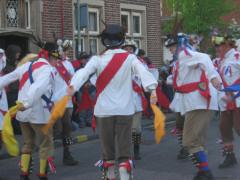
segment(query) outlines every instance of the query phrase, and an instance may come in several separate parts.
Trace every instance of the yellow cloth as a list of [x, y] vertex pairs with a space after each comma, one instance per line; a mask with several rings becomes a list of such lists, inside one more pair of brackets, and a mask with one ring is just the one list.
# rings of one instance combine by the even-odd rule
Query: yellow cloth
[[12, 156], [18, 156], [19, 154], [19, 148], [17, 140], [15, 138], [12, 125], [12, 120], [11, 120], [13, 116], [15, 116], [18, 110], [22, 105], [21, 103], [16, 103], [18, 104], [10, 108], [8, 112], [5, 114], [3, 122], [2, 136], [4, 145], [5, 145], [7, 152]]
[[155, 137], [156, 142], [158, 145], [165, 134], [165, 116], [159, 108], [155, 105], [151, 104], [151, 107], [153, 111], [154, 115], [154, 121]]
[[28, 62], [32, 61], [38, 57], [38, 55], [37, 54], [29, 53], [31, 54], [27, 54], [24, 58], [20, 60], [17, 66], [18, 67]]
[[71, 96], [65, 96], [57, 102], [55, 103], [50, 116], [48, 122], [42, 129], [43, 132], [46, 136], [48, 133], [49, 129], [53, 127], [53, 126], [56, 122], [59, 119], [64, 115], [68, 101], [70, 97]]
[[40, 170], [39, 175], [42, 176], [46, 175], [47, 171], [47, 164], [48, 164], [47, 160], [43, 159], [40, 159]]
[[20, 161], [21, 171], [24, 173], [28, 173], [29, 172], [29, 168], [31, 157], [31, 155], [29, 154], [22, 154], [21, 157], [21, 163]]

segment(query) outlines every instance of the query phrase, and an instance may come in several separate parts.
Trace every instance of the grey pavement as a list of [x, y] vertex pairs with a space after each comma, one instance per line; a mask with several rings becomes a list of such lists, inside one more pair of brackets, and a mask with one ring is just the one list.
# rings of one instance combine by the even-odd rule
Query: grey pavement
[[[151, 124], [145, 126], [144, 133], [144, 139], [142, 147], [142, 161], [135, 161], [136, 168], [134, 171], [134, 179], [139, 180], [191, 180], [196, 171], [191, 162], [187, 160], [183, 161], [176, 160], [176, 155], [178, 150], [177, 139], [170, 132], [174, 124], [172, 123], [168, 123], [167, 130], [167, 134], [163, 140], [159, 145], [156, 145], [154, 139], [154, 133], [152, 130]], [[73, 154], [80, 162], [78, 166], [68, 167], [62, 165], [62, 148], [57, 148], [55, 156], [57, 168], [57, 174], [48, 175], [50, 180], [101, 180], [101, 172], [93, 166], [95, 162], [100, 159], [100, 147], [99, 140], [86, 141], [88, 142], [73, 145], [72, 148]], [[221, 145], [215, 142], [219, 139], [218, 120], [213, 120], [209, 129], [209, 133], [208, 152], [211, 169], [217, 180], [240, 180], [240, 165], [237, 165], [236, 167], [224, 170], [219, 170], [217, 167], [222, 160], [221, 153]], [[19, 171], [17, 163], [18, 165], [19, 158], [8, 159], [0, 160], [0, 180], [17, 180]], [[235, 147], [238, 160], [240, 163], [240, 144], [239, 137], [236, 137]], [[37, 180], [36, 176], [38, 168], [34, 167], [34, 172], [31, 176], [32, 180]], [[148, 120], [146, 123], [152, 122]], [[37, 160], [34, 164], [38, 164]]]

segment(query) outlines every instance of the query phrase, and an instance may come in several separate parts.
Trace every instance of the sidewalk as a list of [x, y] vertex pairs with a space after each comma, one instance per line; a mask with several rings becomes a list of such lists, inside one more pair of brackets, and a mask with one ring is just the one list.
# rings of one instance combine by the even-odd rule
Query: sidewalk
[[[98, 139], [99, 137], [96, 130], [94, 133], [91, 127], [86, 127], [84, 128], [78, 128], [77, 130], [73, 131], [72, 135], [74, 143], [74, 144], [81, 143]], [[153, 120], [151, 119], [146, 119], [146, 118], [142, 120], [142, 125], [143, 129], [151, 127], [153, 127]], [[175, 116], [174, 113], [166, 113], [166, 125], [169, 123], [174, 121], [175, 120]], [[6, 159], [11, 158], [7, 153], [5, 149], [3, 147], [1, 151], [0, 149], [0, 160], [2, 159]], [[57, 139], [54, 141], [55, 147], [56, 148], [60, 147], [62, 146], [62, 142], [61, 139]], [[18, 143], [19, 141], [20, 146], [20, 148], [23, 143], [21, 134], [16, 136]]]

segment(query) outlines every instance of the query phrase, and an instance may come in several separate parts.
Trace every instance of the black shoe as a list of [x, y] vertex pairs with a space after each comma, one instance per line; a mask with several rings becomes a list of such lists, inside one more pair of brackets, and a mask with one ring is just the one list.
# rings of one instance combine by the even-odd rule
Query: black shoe
[[187, 150], [184, 148], [182, 148], [179, 152], [178, 156], [177, 154], [177, 159], [180, 160], [188, 159], [189, 158], [189, 154]]
[[28, 175], [20, 175], [20, 180], [30, 180]]
[[194, 176], [193, 180], [214, 180], [214, 178], [211, 172], [212, 171], [199, 171], [195, 177]]
[[219, 165], [218, 168], [223, 169], [224, 168], [228, 168], [233, 167], [236, 163], [237, 165], [237, 161], [234, 153], [230, 153], [232, 154], [227, 154], [225, 159], [222, 164]]
[[134, 145], [134, 159], [137, 160], [141, 160], [140, 151], [140, 145], [138, 144], [139, 145]]
[[65, 165], [70, 166], [74, 166], [78, 164], [79, 162], [73, 158], [73, 157], [69, 151], [70, 150], [64, 150], [63, 163]]

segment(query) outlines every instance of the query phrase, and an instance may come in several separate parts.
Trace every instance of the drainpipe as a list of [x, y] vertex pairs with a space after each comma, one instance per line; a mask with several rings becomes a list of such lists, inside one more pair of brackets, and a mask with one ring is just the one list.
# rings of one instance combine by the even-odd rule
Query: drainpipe
[[61, 0], [61, 36], [63, 40], [64, 34], [64, 0]]

